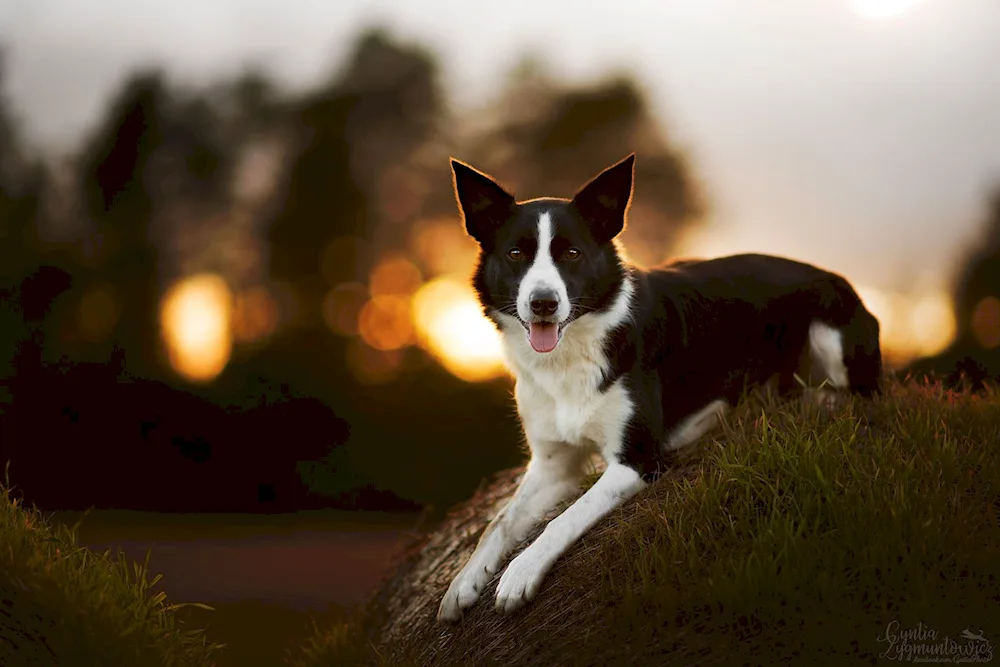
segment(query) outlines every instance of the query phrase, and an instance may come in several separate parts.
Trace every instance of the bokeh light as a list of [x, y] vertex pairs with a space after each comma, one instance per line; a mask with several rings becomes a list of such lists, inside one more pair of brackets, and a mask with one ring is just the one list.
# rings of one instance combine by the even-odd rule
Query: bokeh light
[[956, 322], [950, 297], [943, 292], [931, 292], [918, 296], [884, 291], [859, 284], [856, 288], [865, 305], [879, 319], [883, 355], [889, 365], [901, 365], [915, 358], [937, 354], [943, 350], [953, 341], [956, 331]]
[[263, 339], [274, 331], [278, 323], [278, 306], [274, 299], [267, 289], [261, 286], [257, 286], [239, 292], [234, 296], [232, 316], [232, 327], [233, 339], [239, 343], [252, 343]]
[[1000, 346], [1000, 300], [993, 296], [989, 296], [979, 301], [973, 311], [970, 322], [973, 335], [979, 345], [985, 349], [993, 349]]
[[213, 274], [199, 274], [181, 280], [168, 289], [162, 300], [160, 314], [162, 335], [170, 364], [177, 373], [190, 381], [203, 382], [212, 380], [222, 372], [229, 360], [232, 352], [232, 336], [231, 327], [233, 298], [230, 290], [223, 279]]
[[385, 351], [398, 350], [414, 342], [414, 332], [410, 314], [410, 300], [409, 296], [393, 295], [375, 296], [364, 305], [359, 316], [358, 329], [360, 336], [368, 345], [377, 350]]
[[337, 334], [345, 336], [356, 336], [358, 332], [358, 325], [361, 312], [368, 298], [368, 288], [360, 282], [345, 282], [337, 285], [327, 293], [322, 306], [322, 312], [324, 320], [328, 327]]
[[413, 316], [418, 338], [422, 345], [438, 359], [446, 369], [458, 377], [471, 382], [488, 380], [504, 375], [500, 336], [494, 326], [483, 314], [473, 289], [466, 282], [450, 277], [441, 277], [426, 283], [413, 297]]
[[423, 279], [419, 268], [408, 259], [400, 256], [391, 256], [383, 259], [378, 263], [372, 272], [369, 281], [369, 291], [373, 297], [385, 296], [412, 295], [421, 286]]
[[941, 292], [933, 292], [915, 300], [910, 311], [910, 330], [914, 345], [915, 356], [929, 356], [938, 354], [950, 345], [957, 333], [957, 324], [951, 298], [948, 294]]
[[424, 219], [414, 225], [412, 240], [413, 248], [423, 264], [435, 275], [451, 275], [470, 276], [474, 270], [478, 252], [476, 243], [466, 232], [459, 218], [455, 217]]

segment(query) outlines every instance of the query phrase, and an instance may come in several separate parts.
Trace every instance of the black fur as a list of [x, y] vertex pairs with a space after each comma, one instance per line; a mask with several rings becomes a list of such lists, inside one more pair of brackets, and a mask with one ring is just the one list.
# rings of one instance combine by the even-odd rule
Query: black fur
[[[784, 394], [799, 388], [793, 374], [802, 372], [802, 358], [808, 344], [809, 325], [817, 320], [840, 330], [851, 391], [870, 398], [879, 392], [882, 372], [878, 323], [844, 277], [801, 262], [760, 254], [744, 254], [701, 261], [690, 260], [649, 272], [632, 271], [637, 291], [632, 302], [636, 325], [622, 327], [605, 346], [612, 367], [604, 383], [609, 386], [623, 376], [633, 391], [655, 396], [642, 404], [640, 420], [649, 422], [653, 432], [661, 435], [660, 440], [685, 418], [719, 397], [736, 406], [746, 388], [757, 386], [776, 376]], [[657, 455], [650, 456], [644, 448], [628, 447], [625, 452], [626, 462], [648, 474], [660, 467]]]

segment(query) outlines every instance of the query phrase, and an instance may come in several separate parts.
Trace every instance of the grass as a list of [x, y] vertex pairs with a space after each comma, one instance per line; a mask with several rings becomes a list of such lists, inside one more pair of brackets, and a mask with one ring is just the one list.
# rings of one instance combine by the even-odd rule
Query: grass
[[182, 605], [171, 605], [162, 593], [150, 594], [160, 577], [149, 578], [147, 567], [120, 557], [112, 559], [108, 551], [100, 555], [78, 545], [74, 532], [65, 525], [53, 524], [35, 510], [22, 507], [0, 485], [0, 665], [34, 666], [171, 667], [197, 667], [215, 665], [221, 647], [208, 641], [203, 631], [179, 620]]
[[[808, 403], [775, 404], [756, 396], [729, 418], [723, 431], [688, 462], [625, 505], [588, 534], [556, 564], [535, 601], [512, 616], [499, 616], [491, 607], [497, 576], [478, 603], [456, 627], [439, 627], [433, 619], [446, 586], [470, 554], [484, 525], [515, 488], [517, 472], [505, 474], [449, 515], [442, 526], [413, 547], [396, 574], [356, 618], [317, 630], [292, 662], [298, 667], [345, 665], [546, 665], [875, 664], [934, 646], [928, 635], [891, 645], [887, 633], [892, 627], [932, 629], [940, 646], [985, 652], [1000, 647], [1000, 394], [993, 390], [978, 394], [950, 392], [938, 386], [892, 383], [874, 405], [851, 400], [832, 415]], [[989, 644], [971, 642], [960, 635], [964, 629], [983, 634]]]

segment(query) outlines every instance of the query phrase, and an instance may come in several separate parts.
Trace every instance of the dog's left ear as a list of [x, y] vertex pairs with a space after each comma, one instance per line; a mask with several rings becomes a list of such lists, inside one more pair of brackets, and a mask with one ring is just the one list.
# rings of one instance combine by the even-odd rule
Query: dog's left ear
[[610, 241], [624, 229], [626, 215], [632, 198], [635, 154], [631, 153], [628, 157], [609, 167], [593, 178], [574, 195], [572, 204], [588, 224], [597, 242], [602, 243]]

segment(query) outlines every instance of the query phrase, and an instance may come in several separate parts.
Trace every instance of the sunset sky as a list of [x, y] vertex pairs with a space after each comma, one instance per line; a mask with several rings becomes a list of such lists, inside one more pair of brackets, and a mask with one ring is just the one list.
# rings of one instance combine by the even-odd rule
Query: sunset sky
[[460, 107], [471, 109], [495, 96], [511, 66], [527, 51], [542, 57], [558, 73], [581, 81], [624, 67], [636, 71], [676, 142], [687, 151], [714, 204], [709, 232], [691, 242], [690, 251], [706, 255], [753, 249], [788, 254], [819, 263], [879, 289], [924, 291], [945, 286], [951, 261], [974, 237], [988, 186], [1000, 180], [1000, 4], [995, 0], [686, 0], [586, 4], [563, 0], [482, 3], [435, 0], [366, 1], [278, 0], [148, 1], [6, 0], [0, 4], [0, 37], [11, 49], [9, 89], [28, 132], [45, 146], [66, 148], [95, 122], [109, 94], [133, 65], [161, 61], [178, 75], [200, 82], [257, 62], [296, 87], [329, 75], [359, 29], [378, 23], [388, 24], [398, 35], [431, 44], [442, 57], [446, 86]]

